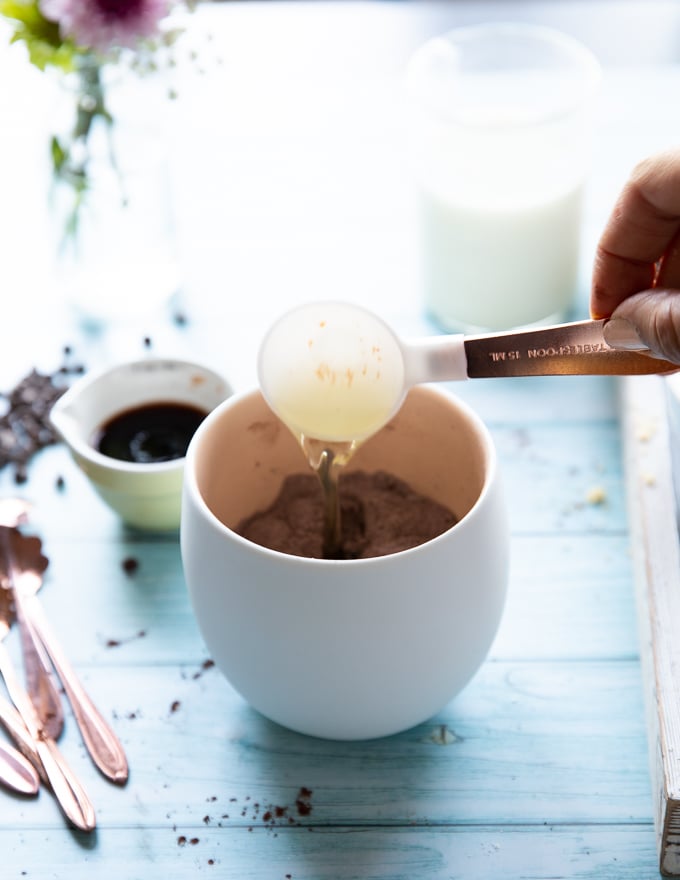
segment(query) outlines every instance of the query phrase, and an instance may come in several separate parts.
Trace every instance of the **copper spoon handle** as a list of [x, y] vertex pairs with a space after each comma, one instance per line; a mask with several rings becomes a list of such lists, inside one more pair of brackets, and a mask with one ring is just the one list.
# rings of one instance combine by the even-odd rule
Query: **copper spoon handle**
[[603, 319], [583, 321], [511, 332], [463, 337], [469, 378], [544, 375], [631, 375], [661, 373], [679, 370], [679, 366], [650, 355], [647, 350], [615, 350], [608, 345], [604, 337], [604, 328], [607, 321]]
[[29, 545], [34, 539], [21, 537], [15, 528], [2, 527], [0, 531], [0, 551], [2, 551], [2, 576], [0, 587], [9, 591], [14, 607], [14, 612], [19, 628], [26, 687], [42, 725], [47, 734], [56, 740], [61, 735], [63, 728], [63, 711], [60, 696], [55, 684], [50, 663], [27, 623], [22, 600], [22, 579], [27, 576], [21, 565], [17, 564], [17, 558], [21, 559], [20, 547]]
[[32, 764], [18, 751], [10, 747], [0, 743], [0, 781], [13, 790], [26, 795], [34, 795], [38, 793], [40, 781], [37, 773]]
[[462, 334], [428, 337], [402, 341], [407, 385], [437, 381], [458, 381], [466, 379], [564, 375], [635, 375], [673, 372], [680, 369], [679, 365], [652, 356], [648, 350], [616, 350], [606, 343], [604, 330], [607, 320], [582, 321], [525, 330], [509, 331], [467, 336]]
[[124, 785], [129, 775], [127, 760], [122, 745], [85, 690], [66, 657], [50, 627], [41, 604], [37, 596], [25, 596], [24, 605], [31, 626], [35, 631], [57, 672], [70, 703], [84, 742], [93, 761], [100, 771], [113, 782]]
[[57, 800], [65, 816], [76, 827], [85, 831], [92, 831], [97, 824], [93, 806], [82, 785], [65, 760], [54, 741], [45, 734], [29, 696], [23, 688], [15, 671], [9, 654], [5, 645], [0, 643], [0, 672], [4, 678], [7, 689], [32, 739], [47, 777]]
[[40, 759], [33, 740], [28, 731], [20, 715], [12, 703], [0, 696], [0, 722], [21, 752], [34, 766], [44, 781], [48, 781], [41, 764]]
[[26, 613], [25, 604], [21, 589], [21, 572], [11, 568], [9, 582], [14, 602], [16, 617], [19, 628], [26, 682], [26, 688], [44, 729], [50, 737], [56, 740], [61, 736], [64, 720], [61, 698], [55, 683], [50, 662], [40, 641], [37, 637]]

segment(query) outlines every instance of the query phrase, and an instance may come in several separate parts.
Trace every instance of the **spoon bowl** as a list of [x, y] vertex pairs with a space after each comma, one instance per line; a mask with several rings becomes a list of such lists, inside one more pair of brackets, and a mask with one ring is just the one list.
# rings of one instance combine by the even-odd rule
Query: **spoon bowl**
[[400, 341], [388, 325], [377, 316], [361, 308], [342, 302], [321, 302], [303, 305], [286, 313], [272, 326], [261, 345], [258, 362], [259, 383], [264, 397], [283, 422], [297, 435], [337, 442], [360, 441], [378, 431], [399, 408], [406, 391], [404, 354]]

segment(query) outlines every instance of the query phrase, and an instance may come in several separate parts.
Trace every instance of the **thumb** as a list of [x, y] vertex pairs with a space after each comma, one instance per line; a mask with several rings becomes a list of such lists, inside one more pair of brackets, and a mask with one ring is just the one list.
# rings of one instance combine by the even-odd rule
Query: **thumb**
[[647, 347], [652, 355], [680, 365], [680, 291], [674, 290], [655, 289], [634, 294], [623, 301], [613, 312], [609, 322], [605, 325], [604, 336], [608, 344], [615, 349], [630, 349]]

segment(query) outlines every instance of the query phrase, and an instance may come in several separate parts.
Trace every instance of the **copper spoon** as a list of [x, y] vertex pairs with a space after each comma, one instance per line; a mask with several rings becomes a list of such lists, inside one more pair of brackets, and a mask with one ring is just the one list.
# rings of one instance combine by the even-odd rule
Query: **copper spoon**
[[[23, 722], [13, 706], [4, 699], [0, 699], [0, 721], [15, 741], [21, 751], [33, 764], [40, 772], [41, 768], [40, 761]], [[0, 527], [12, 528], [26, 522], [31, 505], [22, 498], [1, 498], [0, 503]], [[41, 652], [39, 662], [44, 666], [46, 659], [40, 645], [34, 640], [35, 648]], [[61, 709], [61, 703], [57, 696], [58, 712], [63, 724], [63, 713]], [[52, 734], [58, 731], [52, 725]], [[54, 719], [58, 719], [55, 713]]]
[[[10, 771], [6, 777], [3, 773], [2, 778], [6, 785], [23, 793], [37, 793], [39, 781], [36, 771], [47, 781], [35, 746], [20, 716], [12, 704], [0, 696], [0, 721], [21, 751], [10, 750], [0, 744], [0, 752], [4, 751], [4, 769]], [[0, 525], [12, 527], [26, 521], [30, 504], [22, 499], [14, 498], [2, 498], [0, 502]], [[26, 768], [26, 762], [22, 763], [24, 757], [28, 762], [29, 771]], [[20, 754], [20, 761], [15, 757]]]
[[38, 542], [35, 562], [43, 572], [47, 565], [47, 558], [40, 556], [40, 541], [36, 538], [23, 538], [16, 529], [0, 526], [0, 586], [10, 591], [14, 605], [15, 616], [19, 627], [26, 684], [26, 688], [44, 728], [50, 737], [57, 741], [63, 730], [64, 719], [61, 698], [54, 680], [51, 664], [41, 644], [27, 618], [19, 583], [23, 576], [22, 566], [18, 563], [17, 554], [24, 549], [17, 541]]
[[[32, 740], [47, 778], [63, 813], [73, 825], [85, 831], [92, 831], [96, 826], [96, 818], [93, 806], [81, 783], [66, 762], [53, 739], [49, 737], [43, 727], [29, 696], [22, 686], [4, 642], [0, 641], [0, 670], [9, 694], [21, 717]], [[4, 639], [9, 631], [9, 623], [11, 619], [10, 594], [7, 590], [0, 590], [0, 640]]]
[[[23, 794], [37, 794], [40, 780], [38, 773], [47, 781], [37, 750], [20, 716], [12, 704], [0, 697], [0, 721], [21, 751], [0, 744], [0, 780], [7, 786]], [[22, 499], [4, 498], [0, 500], [0, 525], [13, 527], [26, 520], [31, 505]]]
[[128, 780], [129, 771], [125, 753], [120, 742], [85, 690], [52, 631], [37, 593], [42, 583], [42, 573], [49, 562], [41, 551], [42, 545], [39, 538], [13, 531], [12, 544], [17, 572], [16, 591], [20, 596], [20, 604], [26, 621], [38, 640], [55, 669], [70, 703], [83, 740], [93, 761], [103, 775], [117, 784], [123, 784]]

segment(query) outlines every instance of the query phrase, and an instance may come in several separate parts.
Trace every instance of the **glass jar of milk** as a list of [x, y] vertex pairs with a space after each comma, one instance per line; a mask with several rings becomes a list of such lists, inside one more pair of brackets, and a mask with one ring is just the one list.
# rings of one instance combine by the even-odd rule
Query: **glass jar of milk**
[[431, 40], [415, 53], [407, 70], [407, 85], [413, 108], [412, 151], [419, 188], [423, 283], [427, 309], [441, 328], [469, 332], [506, 329], [563, 320], [572, 306], [577, 287], [582, 191], [590, 163], [594, 101], [600, 79], [600, 66], [590, 51], [572, 38], [547, 28], [523, 24], [501, 23], [462, 28]]

